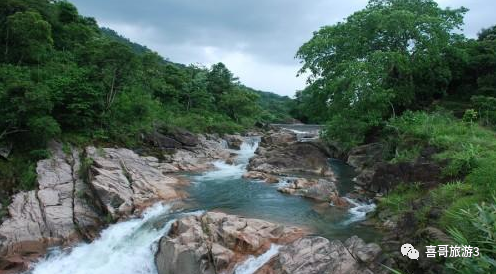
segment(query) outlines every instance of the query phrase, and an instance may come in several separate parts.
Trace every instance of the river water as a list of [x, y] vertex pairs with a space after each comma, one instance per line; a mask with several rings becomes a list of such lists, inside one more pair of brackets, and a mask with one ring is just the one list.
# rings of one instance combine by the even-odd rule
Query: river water
[[[179, 217], [190, 214], [199, 214], [204, 211], [213, 210], [292, 225], [304, 226], [313, 234], [333, 239], [345, 239], [355, 234], [368, 241], [377, 240], [378, 236], [372, 228], [361, 226], [359, 221], [364, 219], [366, 212], [373, 210], [374, 205], [364, 204], [351, 200], [355, 207], [351, 209], [342, 209], [333, 207], [328, 204], [319, 204], [307, 199], [283, 194], [277, 191], [278, 184], [268, 184], [258, 181], [245, 180], [241, 178], [245, 172], [249, 159], [253, 156], [258, 144], [258, 139], [254, 137], [246, 140], [239, 151], [235, 151], [238, 155], [236, 162], [232, 165], [221, 162], [215, 162], [216, 169], [200, 174], [192, 174], [186, 175], [192, 182], [187, 189], [190, 196], [186, 201], [187, 207], [180, 210], [171, 211], [171, 206], [158, 204], [147, 210], [142, 217], [112, 225], [101, 233], [101, 237], [89, 244], [83, 243], [70, 249], [62, 250], [57, 248], [50, 251], [48, 256], [36, 264], [28, 274], [156, 274], [154, 258], [158, 240], [168, 231], [171, 223]], [[352, 189], [354, 173], [352, 168], [337, 160], [330, 160], [330, 164], [334, 170], [339, 180], [338, 186], [342, 196]], [[277, 252], [279, 246], [272, 246], [270, 250], [256, 258], [250, 258], [236, 269], [236, 274], [252, 274], [256, 269]]]

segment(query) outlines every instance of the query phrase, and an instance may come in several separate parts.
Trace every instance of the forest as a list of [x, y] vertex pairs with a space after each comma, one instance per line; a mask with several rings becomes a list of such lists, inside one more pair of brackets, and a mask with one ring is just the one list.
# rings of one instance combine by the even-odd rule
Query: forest
[[[295, 106], [290, 112], [301, 121], [326, 124], [323, 134], [328, 143], [344, 152], [358, 145], [376, 142], [387, 148], [381, 157], [392, 165], [425, 161], [426, 157], [442, 166], [442, 178], [433, 178], [435, 186], [426, 186], [419, 182], [404, 182], [381, 199], [376, 214], [377, 218], [388, 215], [397, 219], [408, 218], [418, 229], [413, 236], [405, 232], [404, 239], [416, 239], [418, 244], [426, 246], [434, 240], [419, 237], [418, 231], [432, 227], [440, 228], [459, 244], [477, 246], [484, 250], [484, 254], [476, 259], [447, 259], [438, 261], [443, 267], [435, 271], [450, 273], [493, 273], [496, 269], [496, 86], [496, 26], [489, 26], [479, 32], [476, 38], [467, 38], [462, 33], [466, 8], [441, 8], [434, 0], [371, 0], [365, 9], [356, 12], [337, 24], [320, 28], [309, 41], [301, 46], [296, 55], [302, 62], [301, 73], [309, 72], [308, 87], [296, 93]], [[397, 267], [405, 273], [427, 273], [433, 269], [412, 264], [405, 264]], [[433, 150], [433, 156], [426, 156], [425, 151]], [[419, 169], [412, 172], [421, 173], [425, 171]]]
[[132, 146], [140, 143], [142, 134], [157, 129], [165, 130], [175, 127], [185, 128], [193, 132], [226, 133], [241, 132], [259, 122], [284, 122], [291, 118], [289, 114], [290, 98], [255, 90], [245, 86], [221, 63], [206, 67], [174, 63], [143, 46], [132, 42], [108, 28], [100, 28], [93, 18], [81, 16], [74, 5], [65, 1], [31, 0], [6, 0], [0, 2], [0, 33], [0, 63], [0, 147], [12, 152], [8, 162], [0, 160], [0, 176], [3, 189], [32, 189], [35, 179], [34, 163], [39, 159], [46, 157], [45, 144], [47, 140], [58, 138], [74, 144], [102, 143]]
[[[178, 127], [197, 133], [241, 133], [257, 125], [298, 121], [325, 125], [321, 137], [327, 146], [344, 155], [362, 144], [379, 143], [385, 149], [381, 159], [392, 166], [426, 159], [442, 168], [442, 176], [429, 186], [416, 182], [403, 182], [378, 199], [375, 218], [405, 219], [415, 220], [417, 231], [434, 227], [447, 234], [455, 244], [478, 246], [482, 256], [457, 260], [441, 259], [432, 267], [407, 264], [393, 266], [392, 273], [441, 273], [495, 273], [496, 265], [496, 26], [488, 26], [472, 39], [463, 35], [465, 8], [442, 8], [434, 0], [370, 0], [367, 6], [335, 24], [321, 27], [295, 54], [301, 65], [300, 75], [309, 75], [307, 88], [297, 91], [294, 99], [246, 87], [222, 62], [208, 67], [178, 64], [143, 46], [128, 40], [109, 28], [100, 28], [94, 18], [81, 16], [73, 4], [65, 1], [33, 0], [1, 0], [0, 5], [0, 148], [0, 197], [2, 204], [0, 215], [4, 215], [11, 193], [36, 188], [36, 162], [47, 157], [46, 143], [54, 138], [76, 146], [96, 144], [134, 148], [142, 144], [143, 135], [156, 130], [165, 131]], [[417, 244], [428, 245], [433, 241], [414, 234]]]

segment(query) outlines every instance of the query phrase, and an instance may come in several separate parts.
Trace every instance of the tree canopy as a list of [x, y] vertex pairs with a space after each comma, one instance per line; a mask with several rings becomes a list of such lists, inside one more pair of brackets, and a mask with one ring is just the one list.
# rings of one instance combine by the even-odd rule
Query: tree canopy
[[426, 105], [445, 94], [452, 79], [449, 61], [446, 57], [455, 42], [462, 38], [455, 32], [461, 27], [466, 9], [443, 9], [433, 0], [371, 0], [366, 8], [351, 15], [344, 21], [331, 26], [326, 26], [315, 32], [312, 39], [304, 44], [297, 52], [297, 56], [303, 63], [301, 73], [310, 72], [309, 87], [297, 95], [297, 100], [303, 100], [308, 105], [305, 109], [311, 108], [320, 112], [314, 117], [321, 121], [326, 121], [329, 126], [329, 137], [355, 144], [360, 143], [368, 130], [379, 125], [384, 119], [395, 115], [407, 109]]

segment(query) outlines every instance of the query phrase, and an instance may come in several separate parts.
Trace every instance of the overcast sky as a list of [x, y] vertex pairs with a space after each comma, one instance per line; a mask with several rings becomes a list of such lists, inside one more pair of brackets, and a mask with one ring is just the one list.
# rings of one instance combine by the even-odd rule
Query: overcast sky
[[[172, 61], [186, 64], [199, 63], [207, 66], [219, 62], [224, 62], [233, 73], [246, 85], [257, 89], [274, 92], [279, 94], [292, 96], [296, 90], [301, 89], [305, 86], [305, 77], [295, 77], [300, 65], [294, 56], [299, 46], [310, 39], [313, 31], [324, 25], [334, 24], [356, 11], [365, 7], [367, 0], [314, 0], [308, 1], [298, 0], [121, 0], [69, 0], [75, 4], [83, 15], [95, 17], [100, 25], [111, 28], [133, 41], [144, 45]], [[473, 38], [481, 28], [496, 24], [493, 13], [496, 9], [496, 0], [439, 0], [440, 5], [456, 8], [464, 6], [470, 9], [465, 18], [465, 34]]]

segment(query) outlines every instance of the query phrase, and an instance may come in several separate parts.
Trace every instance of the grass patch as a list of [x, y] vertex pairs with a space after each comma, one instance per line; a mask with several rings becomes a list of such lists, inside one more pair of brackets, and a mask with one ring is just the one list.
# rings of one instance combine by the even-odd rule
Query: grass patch
[[491, 157], [496, 158], [496, 143], [495, 132], [470, 122], [465, 122], [455, 118], [450, 113], [442, 112], [437, 112], [430, 114], [423, 112], [415, 112], [407, 111], [401, 116], [390, 120], [388, 128], [394, 131], [390, 132], [394, 137], [389, 140], [395, 148], [395, 153], [391, 160], [393, 162], [398, 162], [412, 160], [419, 156], [420, 148], [428, 146], [433, 146], [442, 151], [434, 155], [434, 159], [441, 162], [447, 160], [448, 164], [444, 171], [444, 175], [452, 177], [462, 177], [468, 174], [479, 165], [481, 160]]
[[406, 184], [404, 183], [397, 186], [394, 190], [384, 197], [381, 198], [379, 202], [379, 210], [388, 210], [394, 214], [400, 214], [407, 210], [411, 208], [411, 205], [413, 201], [423, 196], [424, 192], [420, 184]]

